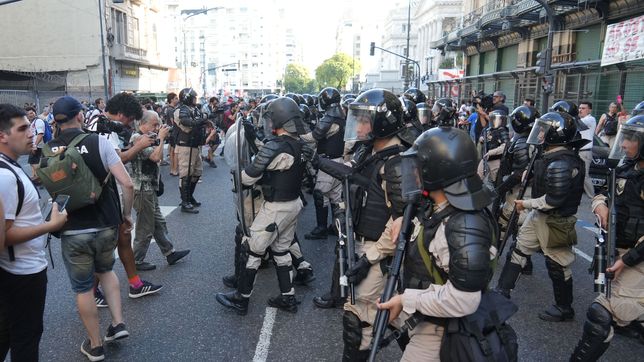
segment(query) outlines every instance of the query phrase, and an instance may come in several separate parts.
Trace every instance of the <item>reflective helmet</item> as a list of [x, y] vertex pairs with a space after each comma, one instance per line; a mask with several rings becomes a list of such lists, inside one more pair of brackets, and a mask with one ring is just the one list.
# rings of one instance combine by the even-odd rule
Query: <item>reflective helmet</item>
[[303, 104], [304, 104], [304, 99], [298, 94], [292, 93], [288, 93], [284, 96], [293, 99], [298, 105]]
[[284, 97], [280, 97], [269, 102], [265, 110], [262, 114], [265, 123], [265, 129], [271, 129], [275, 130], [281, 128], [290, 133], [299, 135], [307, 133], [303, 121], [303, 115], [297, 103], [290, 98]]
[[279, 98], [279, 96], [275, 94], [269, 94], [267, 95], [266, 95], [261, 98], [259, 103], [266, 103], [269, 101]]
[[523, 105], [516, 108], [509, 116], [510, 120], [510, 125], [514, 132], [518, 134], [523, 134], [529, 132], [532, 128], [535, 121], [540, 115], [537, 109], [531, 106]]
[[299, 107], [302, 113], [303, 123], [304, 121], [307, 125], [308, 124], [311, 122], [311, 112], [309, 107], [305, 104], [300, 104]]
[[640, 114], [631, 118], [623, 124], [620, 127], [609, 155], [609, 159], [618, 160], [624, 157], [628, 160], [638, 161], [643, 159], [644, 155], [644, 114]]
[[498, 128], [502, 127], [507, 126], [507, 117], [508, 119], [506, 112], [502, 110], [494, 110], [488, 114], [492, 128]]
[[454, 126], [455, 122], [456, 114], [456, 109], [451, 99], [447, 98], [439, 98], [434, 104], [432, 109], [433, 119], [436, 124], [443, 126]]
[[317, 95], [311, 95], [311, 96], [313, 99], [314, 106], [316, 106], [317, 107], [319, 103], [319, 99]]
[[197, 99], [197, 95], [196, 91], [192, 88], [185, 88], [181, 90], [179, 94], [179, 98], [181, 103], [189, 106], [195, 106], [196, 104]]
[[333, 104], [339, 104], [341, 101], [341, 97], [340, 93], [336, 88], [330, 87], [326, 87], [320, 92], [318, 96], [319, 108], [321, 111], [325, 111]]
[[432, 115], [429, 106], [424, 102], [420, 103], [416, 104], [418, 118], [419, 122], [424, 128], [429, 127], [432, 123]]
[[390, 137], [396, 134], [405, 127], [403, 121], [403, 108], [401, 102], [392, 92], [382, 89], [372, 89], [359, 95], [354, 102], [349, 105], [349, 111], [347, 116], [344, 141], [368, 141], [377, 138], [385, 138]]
[[415, 104], [420, 103], [426, 102], [427, 99], [423, 92], [418, 89], [418, 88], [413, 87], [408, 89], [403, 93], [404, 97], [410, 100]]
[[405, 192], [406, 178], [420, 176], [420, 183], [425, 191], [443, 190], [450, 204], [459, 209], [466, 210], [481, 210], [492, 202], [493, 193], [489, 188], [485, 187], [477, 174], [478, 154], [475, 146], [468, 133], [460, 129], [452, 127], [436, 127], [422, 133], [416, 140], [410, 149], [402, 153], [403, 195]]
[[548, 112], [536, 120], [528, 137], [527, 143], [537, 145], [541, 144], [550, 145], [566, 145], [578, 140], [579, 136], [576, 120], [570, 114], [563, 112]]
[[632, 116], [636, 116], [639, 115], [644, 114], [644, 101], [643, 101], [639, 103], [633, 108], [631, 115], [632, 113]]
[[400, 97], [401, 103], [403, 106], [403, 122], [407, 125], [411, 124], [417, 127], [418, 123], [418, 110], [416, 105], [413, 101], [409, 99], [404, 97]]
[[341, 103], [342, 108], [343, 107], [345, 114], [349, 112], [348, 111], [349, 104], [353, 103], [355, 101], [355, 97], [343, 97], [343, 99]]
[[309, 94], [303, 94], [302, 97], [303, 97], [306, 104], [309, 108], [311, 108], [315, 106], [314, 100], [312, 96]]
[[578, 106], [574, 103], [569, 101], [563, 100], [559, 100], [552, 105], [549, 110], [551, 112], [555, 111], [567, 113], [573, 117], [574, 118], [578, 118]]
[[345, 100], [350, 98], [354, 99], [358, 96], [355, 94], [350, 93], [342, 95], [342, 102], [346, 101]]

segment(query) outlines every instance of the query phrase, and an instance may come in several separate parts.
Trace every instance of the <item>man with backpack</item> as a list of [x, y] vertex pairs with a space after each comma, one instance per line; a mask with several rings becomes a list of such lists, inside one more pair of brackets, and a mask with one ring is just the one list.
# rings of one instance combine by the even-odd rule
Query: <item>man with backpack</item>
[[23, 110], [10, 104], [0, 104], [0, 199], [4, 205], [0, 211], [4, 215], [0, 230], [0, 360], [4, 361], [10, 349], [12, 361], [37, 361], [39, 344], [43, 329], [43, 315], [46, 297], [47, 281], [46, 269], [48, 265], [45, 252], [46, 234], [60, 229], [67, 220], [66, 211], [59, 212], [56, 204], [53, 205], [50, 220], [45, 222], [40, 209], [38, 191], [17, 162], [18, 158], [31, 152], [33, 144], [33, 137], [28, 120]]
[[27, 117], [30, 123], [30, 129], [34, 135], [34, 147], [29, 155], [28, 162], [31, 166], [32, 170], [32, 180], [37, 182], [38, 178], [36, 174], [36, 170], [42, 156], [42, 151], [43, 145], [52, 139], [52, 130], [50, 125], [44, 120], [38, 117], [35, 108], [30, 107], [26, 109]]
[[[114, 254], [117, 244], [119, 226], [131, 229], [132, 225], [133, 184], [117, 152], [107, 139], [96, 134], [86, 134], [81, 130], [84, 120], [81, 104], [74, 98], [66, 96], [59, 99], [54, 103], [52, 112], [60, 131], [58, 136], [47, 145], [44, 151], [46, 157], [41, 164], [41, 175], [45, 178], [48, 172], [52, 176], [54, 165], [60, 166], [55, 179], [61, 179], [61, 170], [65, 170], [65, 160], [81, 158], [75, 165], [75, 171], [72, 178], [74, 186], [65, 191], [70, 197], [68, 205], [69, 219], [60, 232], [63, 259], [76, 299], [80, 316], [89, 336], [81, 346], [81, 352], [93, 361], [102, 360], [104, 355], [99, 328], [99, 319], [93, 291], [95, 274], [100, 281], [111, 313], [112, 321], [108, 328], [105, 338], [107, 342], [123, 338], [129, 335], [123, 322], [118, 278], [112, 269], [115, 261]], [[96, 185], [100, 185], [89, 193], [96, 196], [90, 200], [86, 197], [87, 185]], [[122, 186], [122, 210], [115, 179]], [[45, 184], [49, 192], [53, 191], [50, 185]]]

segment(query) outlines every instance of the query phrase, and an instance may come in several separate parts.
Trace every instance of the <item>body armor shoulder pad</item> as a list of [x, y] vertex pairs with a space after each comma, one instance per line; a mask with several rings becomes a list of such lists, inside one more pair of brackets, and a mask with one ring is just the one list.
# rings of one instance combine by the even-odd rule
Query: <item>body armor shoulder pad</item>
[[[577, 168], [578, 165], [573, 165], [563, 158], [549, 163], [546, 172], [546, 183], [547, 187], [546, 198], [546, 202], [553, 207], [558, 207], [563, 204], [571, 189], [573, 178], [572, 176], [573, 168]], [[584, 171], [577, 169], [579, 173]]]
[[317, 122], [316, 126], [312, 132], [312, 135], [316, 141], [320, 142], [319, 141], [325, 138], [332, 125], [335, 119], [327, 114]]
[[282, 153], [283, 145], [285, 144], [281, 138], [281, 137], [270, 138], [270, 140], [264, 144], [255, 157], [251, 165], [247, 166], [245, 170], [247, 175], [251, 177], [257, 177], [261, 176], [268, 166], [272, 161], [278, 154]]
[[393, 156], [386, 161], [384, 167], [384, 182], [385, 180], [387, 198], [391, 206], [390, 206], [392, 218], [396, 218], [403, 215], [405, 203], [402, 197], [402, 193], [401, 184], [402, 180], [401, 157], [397, 156]]
[[514, 144], [512, 151], [512, 169], [516, 171], [517, 170], [524, 170], [528, 165], [530, 161], [530, 157], [529, 150], [530, 145], [523, 139], [518, 139]]
[[459, 212], [451, 216], [447, 222], [445, 229], [445, 233], [448, 244], [450, 256], [449, 265], [449, 279], [457, 289], [467, 292], [474, 292], [484, 290], [492, 276], [493, 271], [490, 260], [490, 247], [496, 235], [488, 216], [482, 211], [474, 212]]

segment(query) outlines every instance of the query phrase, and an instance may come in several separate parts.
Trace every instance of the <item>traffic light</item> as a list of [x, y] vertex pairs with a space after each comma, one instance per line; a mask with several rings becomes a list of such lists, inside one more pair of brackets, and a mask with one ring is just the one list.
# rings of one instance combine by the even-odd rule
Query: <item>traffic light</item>
[[374, 56], [375, 52], [375, 42], [371, 42], [370, 45], [370, 56]]
[[543, 75], [545, 73], [546, 69], [545, 69], [547, 53], [549, 53], [545, 49], [535, 55], [537, 59], [536, 64], [537, 68], [535, 72], [539, 75]]
[[553, 92], [554, 84], [554, 76], [552, 75], [544, 75], [542, 79], [542, 89], [544, 93], [549, 94]]

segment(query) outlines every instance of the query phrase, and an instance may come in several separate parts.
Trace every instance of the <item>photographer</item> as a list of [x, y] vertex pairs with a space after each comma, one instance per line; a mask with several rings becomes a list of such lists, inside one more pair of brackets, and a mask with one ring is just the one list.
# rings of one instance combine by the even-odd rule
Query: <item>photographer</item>
[[504, 104], [506, 100], [506, 98], [505, 94], [501, 91], [495, 91], [493, 94], [492, 98], [493, 102], [492, 111], [498, 110], [503, 111], [506, 115], [510, 114], [509, 108]]
[[154, 237], [158, 246], [165, 257], [170, 266], [188, 254], [190, 250], [176, 251], [169, 239], [165, 219], [161, 213], [158, 200], [158, 194], [160, 190], [160, 180], [159, 163], [162, 159], [164, 141], [168, 136], [170, 129], [166, 124], [159, 129], [159, 116], [154, 111], [145, 111], [142, 118], [138, 123], [138, 132], [132, 134], [131, 143], [135, 143], [137, 139], [145, 135], [156, 138], [155, 146], [146, 147], [137, 154], [131, 162], [132, 178], [134, 186], [134, 201], [133, 206], [137, 213], [137, 219], [133, 247], [137, 272], [156, 269], [155, 265], [144, 261], [152, 237]]

